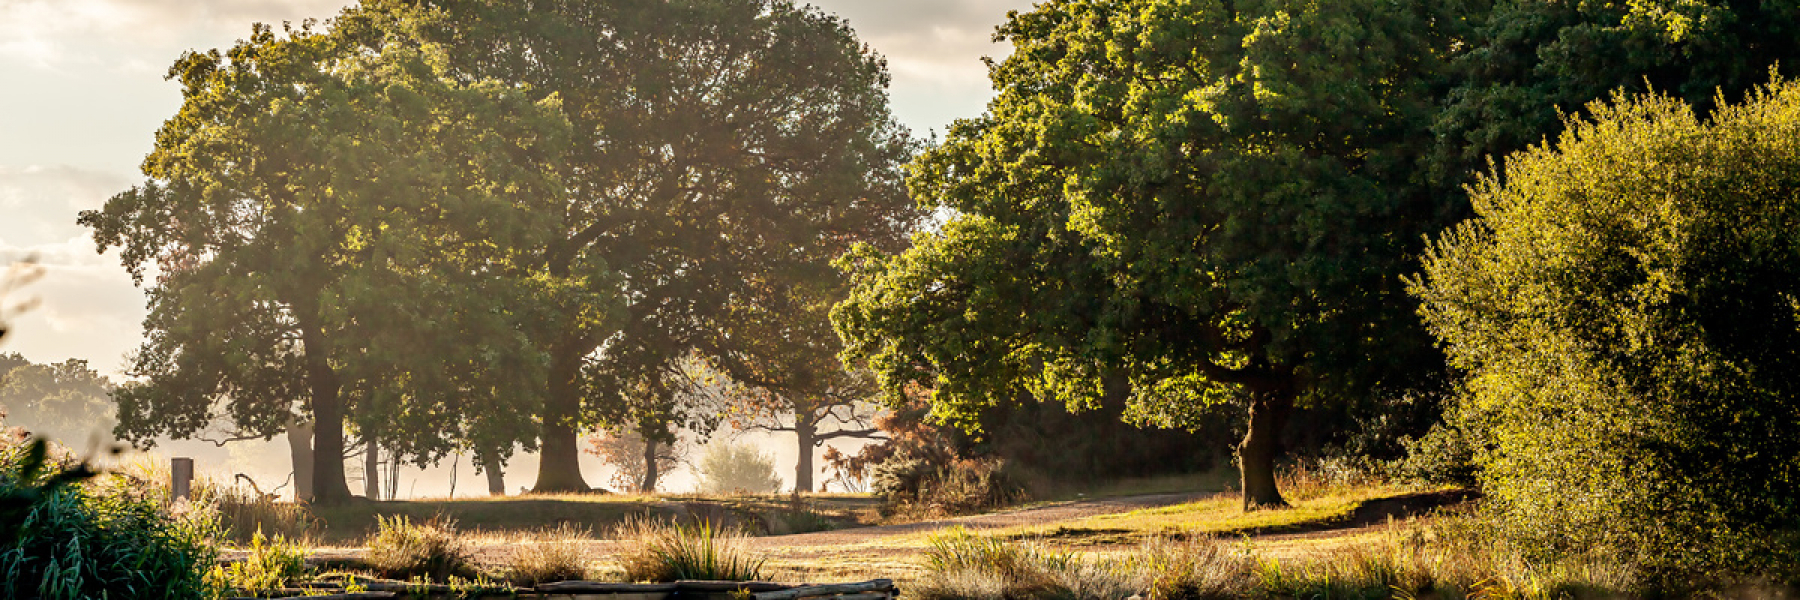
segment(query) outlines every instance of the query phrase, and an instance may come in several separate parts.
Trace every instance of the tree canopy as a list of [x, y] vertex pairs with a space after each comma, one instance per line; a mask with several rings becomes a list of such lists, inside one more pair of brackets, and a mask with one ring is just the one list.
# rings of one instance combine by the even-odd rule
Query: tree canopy
[[[557, 305], [551, 333], [535, 341], [551, 358], [541, 411], [542, 462], [535, 489], [546, 491], [586, 490], [577, 465], [576, 431], [607, 422], [607, 400], [621, 394], [592, 391], [596, 384], [658, 381], [694, 350], [697, 341], [730, 323], [731, 306], [758, 297], [753, 288], [823, 269], [850, 241], [889, 230], [906, 231], [917, 215], [902, 189], [898, 167], [914, 146], [887, 110], [885, 65], [840, 19], [784, 0], [574, 1], [525, 5], [485, 0], [444, 0], [442, 20], [400, 22], [395, 34], [430, 39], [448, 51], [454, 70], [470, 78], [516, 82], [538, 97], [555, 97], [571, 126], [554, 239], [548, 242], [543, 269], [553, 281], [580, 280], [597, 264], [617, 272], [626, 308], [618, 322], [581, 317], [594, 308], [577, 302]], [[408, 11], [415, 2], [367, 2], [361, 11], [380, 32], [384, 14]]]
[[114, 386], [111, 381], [91, 368], [85, 360], [71, 359], [59, 363], [41, 364], [32, 362], [15, 353], [0, 354], [0, 409], [14, 425], [22, 425], [38, 436], [58, 439], [70, 444], [78, 444], [94, 433], [109, 434], [114, 420], [114, 409], [109, 395]]
[[224, 415], [243, 431], [273, 437], [296, 416], [315, 425], [315, 499], [330, 503], [350, 496], [343, 477], [343, 430], [346, 411], [407, 426], [390, 431], [438, 433], [448, 423], [434, 418], [445, 367], [464, 363], [453, 358], [502, 362], [480, 373], [498, 373], [534, 362], [510, 320], [485, 318], [505, 311], [488, 291], [493, 274], [516, 262], [518, 251], [543, 245], [535, 236], [552, 211], [533, 207], [562, 187], [551, 165], [566, 147], [567, 125], [552, 100], [530, 98], [514, 85], [453, 80], [442, 71], [445, 58], [420, 45], [355, 48], [313, 31], [309, 25], [279, 33], [261, 26], [227, 52], [187, 53], [169, 71], [183, 85], [183, 108], [159, 130], [156, 149], [143, 161], [148, 182], [109, 200], [104, 209], [81, 214], [102, 251], [121, 247], [123, 263], [151, 297], [146, 342], [130, 363], [129, 374], [147, 379], [119, 390], [120, 436], [146, 445], [159, 434], [185, 438]]
[[1413, 170], [1429, 149], [1442, 60], [1457, 38], [1456, 3], [1350, 1], [1333, 3], [1172, 1], [1127, 4], [1070, 0], [1044, 3], [999, 29], [1015, 52], [990, 74], [999, 93], [984, 116], [954, 125], [944, 143], [913, 162], [909, 185], [920, 201], [953, 215], [940, 231], [916, 237], [912, 248], [895, 256], [860, 248], [847, 261], [858, 287], [834, 315], [854, 361], [867, 361], [890, 393], [914, 384], [931, 388], [939, 416], [966, 419], [981, 407], [1032, 397], [1092, 406], [1110, 373], [1128, 377], [1139, 418], [1178, 426], [1211, 406], [1241, 402], [1252, 412], [1250, 431], [1241, 447], [1246, 507], [1283, 504], [1271, 474], [1280, 431], [1293, 402], [1407, 384], [1406, 373], [1431, 353], [1397, 282], [1420, 235], [1433, 229], [1431, 198], [1412, 185]]

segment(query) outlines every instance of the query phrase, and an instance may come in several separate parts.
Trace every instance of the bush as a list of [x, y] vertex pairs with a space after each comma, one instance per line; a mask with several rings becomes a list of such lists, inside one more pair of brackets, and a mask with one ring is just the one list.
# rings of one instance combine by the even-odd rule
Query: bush
[[1447, 484], [1463, 486], [1473, 486], [1477, 484], [1474, 460], [1474, 444], [1462, 428], [1439, 423], [1418, 439], [1406, 439], [1401, 442], [1406, 449], [1408, 455], [1398, 463], [1396, 475], [1402, 478], [1434, 484]]
[[669, 582], [680, 580], [751, 581], [760, 579], [765, 560], [755, 556], [745, 543], [747, 536], [740, 529], [721, 527], [705, 521], [691, 525], [639, 518], [622, 522], [614, 536], [623, 543], [618, 559], [628, 581]]
[[760, 494], [776, 492], [780, 487], [781, 479], [776, 475], [774, 459], [747, 445], [720, 443], [708, 446], [698, 466], [701, 493], [716, 494], [741, 493], [746, 494]]
[[472, 577], [475, 573], [466, 544], [457, 535], [454, 520], [440, 517], [416, 524], [404, 516], [378, 517], [378, 530], [367, 542], [366, 559], [372, 569], [386, 577], [398, 579], [425, 577], [433, 581], [446, 582], [452, 577]]
[[1429, 328], [1442, 340], [1454, 366], [1468, 373], [1455, 424], [1481, 436], [1473, 457], [1500, 532], [1536, 560], [1583, 551], [1608, 551], [1641, 566], [1650, 580], [1678, 588], [1690, 582], [1793, 573], [1800, 499], [1800, 373], [1800, 117], [1800, 84], [1779, 81], [1755, 92], [1742, 105], [1722, 107], [1704, 123], [1681, 101], [1652, 95], [1590, 105], [1591, 120], [1572, 121], [1560, 140], [1507, 158], [1504, 176], [1490, 175], [1472, 190], [1478, 218], [1445, 234], [1427, 255], [1424, 278], [1411, 281]]
[[1005, 462], [995, 459], [956, 459], [947, 464], [939, 465], [906, 454], [878, 464], [874, 469], [872, 489], [883, 499], [882, 512], [887, 515], [910, 514], [921, 516], [939, 516], [969, 514], [1015, 503], [1026, 497], [1023, 488], [1005, 469]]
[[182, 512], [169, 510], [166, 496], [154, 489], [130, 485], [115, 476], [104, 476], [85, 482], [46, 486], [46, 481], [74, 471], [58, 468], [42, 471], [42, 443], [20, 446], [0, 446], [0, 498], [28, 500], [16, 507], [23, 518], [8, 523], [11, 537], [0, 548], [0, 597], [59, 599], [111, 597], [152, 598], [193, 598], [210, 596], [214, 590], [206, 576], [217, 556], [209, 541], [216, 530], [216, 519], [207, 511]]

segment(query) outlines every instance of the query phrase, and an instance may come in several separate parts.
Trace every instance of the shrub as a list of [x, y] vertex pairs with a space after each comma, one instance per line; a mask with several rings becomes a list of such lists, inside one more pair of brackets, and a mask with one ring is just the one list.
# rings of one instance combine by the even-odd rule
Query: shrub
[[566, 524], [558, 528], [545, 531], [516, 545], [509, 564], [506, 569], [506, 578], [515, 585], [532, 586], [542, 583], [582, 579], [586, 574], [585, 558], [582, 552], [581, 544], [588, 536]]
[[1395, 474], [1402, 478], [1428, 483], [1473, 486], [1477, 484], [1477, 473], [1474, 461], [1474, 444], [1462, 428], [1453, 425], [1439, 424], [1430, 429], [1424, 436], [1416, 439], [1406, 439], [1401, 442], [1408, 454], [1397, 466]]
[[937, 465], [920, 458], [903, 455], [882, 462], [874, 468], [873, 489], [883, 500], [883, 514], [915, 514], [921, 516], [935, 516], [969, 514], [1014, 503], [1026, 497], [1023, 488], [1005, 469], [1005, 462], [995, 459], [955, 459], [944, 465]]
[[755, 556], [746, 544], [747, 536], [739, 529], [718, 526], [706, 521], [691, 525], [635, 517], [621, 523], [614, 536], [623, 543], [618, 558], [628, 581], [671, 582], [684, 579], [730, 581], [753, 581], [761, 578], [765, 559]]
[[466, 544], [457, 535], [454, 520], [440, 517], [416, 524], [404, 516], [378, 517], [378, 531], [368, 540], [366, 559], [372, 569], [386, 577], [401, 579], [423, 577], [440, 582], [449, 581], [452, 576], [469, 577], [475, 573]]
[[1424, 278], [1411, 281], [1429, 328], [1442, 340], [1454, 366], [1467, 372], [1456, 424], [1482, 436], [1473, 456], [1497, 526], [1534, 561], [1585, 551], [1607, 551], [1644, 567], [1646, 576], [1667, 586], [1792, 570], [1800, 507], [1800, 409], [1800, 233], [1800, 83], [1775, 82], [1751, 94], [1743, 105], [1721, 107], [1707, 123], [1679, 100], [1652, 95], [1589, 105], [1590, 119], [1571, 122], [1559, 140], [1507, 158], [1504, 176], [1492, 174], [1472, 189], [1478, 218], [1444, 234], [1427, 255]]
[[772, 493], [779, 489], [782, 480], [776, 475], [774, 459], [747, 445], [719, 443], [708, 446], [698, 466], [700, 488], [702, 493], [717, 494], [738, 493], [757, 494]]
[[217, 526], [212, 514], [205, 511], [181, 512], [169, 510], [166, 497], [148, 489], [121, 483], [117, 477], [103, 476], [78, 485], [64, 476], [75, 471], [58, 468], [45, 473], [43, 444], [0, 447], [0, 498], [25, 501], [15, 506], [20, 520], [9, 522], [11, 539], [0, 541], [0, 597], [59, 599], [110, 597], [153, 598], [192, 598], [209, 596], [214, 590], [206, 575], [217, 556], [209, 541]]

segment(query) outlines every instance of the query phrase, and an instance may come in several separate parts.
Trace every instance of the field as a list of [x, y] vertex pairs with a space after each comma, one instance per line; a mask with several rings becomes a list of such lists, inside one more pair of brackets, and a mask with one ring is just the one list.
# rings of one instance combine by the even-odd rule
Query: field
[[[1155, 540], [1226, 539], [1244, 553], [1292, 558], [1323, 549], [1373, 543], [1390, 519], [1404, 519], [1465, 498], [1454, 492], [1382, 484], [1328, 485], [1289, 480], [1293, 509], [1242, 512], [1240, 497], [1227, 490], [1229, 477], [1210, 475], [1130, 481], [980, 515], [933, 519], [880, 518], [876, 513], [877, 499], [864, 495], [816, 495], [797, 502], [788, 496], [576, 495], [362, 503], [318, 510], [309, 539], [311, 560], [326, 566], [353, 567], [365, 556], [364, 541], [380, 519], [403, 515], [415, 521], [452, 521], [468, 552], [486, 571], [499, 572], [515, 561], [521, 547], [562, 546], [578, 557], [589, 576], [605, 579], [619, 578], [622, 543], [614, 539], [618, 524], [634, 517], [673, 521], [722, 523], [748, 531], [747, 549], [764, 561], [764, 579], [819, 582], [890, 578], [904, 583], [919, 580], [936, 537], [947, 531], [966, 531], [1009, 543], [1099, 557], [1123, 555]], [[245, 556], [243, 550], [227, 550], [227, 561]]]

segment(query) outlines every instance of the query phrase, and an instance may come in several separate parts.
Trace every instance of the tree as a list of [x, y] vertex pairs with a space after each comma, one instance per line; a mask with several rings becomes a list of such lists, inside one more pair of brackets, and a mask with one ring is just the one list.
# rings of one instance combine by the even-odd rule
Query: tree
[[[606, 422], [604, 402], [621, 394], [593, 392], [592, 372], [624, 385], [658, 376], [690, 353], [699, 337], [711, 334], [756, 275], [783, 276], [793, 265], [812, 261], [839, 238], [906, 219], [912, 208], [900, 184], [898, 167], [913, 146], [887, 110], [885, 65], [840, 20], [784, 0], [677, 0], [571, 1], [525, 5], [487, 0], [444, 0], [445, 19], [393, 35], [426, 37], [449, 49], [458, 73], [520, 83], [540, 97], [556, 96], [573, 129], [555, 240], [547, 243], [543, 269], [552, 280], [578, 287], [600, 264], [618, 273], [627, 308], [617, 322], [594, 316], [607, 311], [581, 302], [564, 303], [536, 343], [550, 356], [540, 420], [541, 460], [535, 491], [586, 491], [578, 466], [577, 431]], [[407, 9], [411, 1], [365, 2], [367, 15]]]
[[773, 458], [758, 451], [753, 446], [727, 443], [716, 443], [708, 445], [697, 468], [700, 476], [700, 492], [708, 494], [723, 494], [740, 493], [759, 494], [772, 493], [780, 489], [781, 479], [775, 474]]
[[109, 396], [114, 384], [87, 365], [86, 360], [70, 359], [60, 363], [46, 364], [31, 363], [16, 353], [0, 354], [0, 407], [4, 407], [14, 422], [23, 424], [39, 435], [67, 440], [77, 440], [101, 426], [109, 430], [114, 418]]
[[186, 53], [169, 71], [183, 84], [184, 105], [164, 126], [142, 168], [150, 181], [112, 198], [102, 210], [83, 212], [80, 223], [93, 228], [99, 251], [121, 247], [123, 262], [140, 286], [151, 276], [147, 340], [128, 369], [146, 380], [119, 389], [120, 437], [146, 444], [160, 434], [186, 438], [224, 413], [240, 430], [271, 438], [296, 417], [314, 426], [314, 500], [328, 504], [350, 498], [343, 467], [345, 414], [353, 411], [410, 430], [433, 432], [457, 422], [413, 418], [443, 412], [424, 404], [397, 411], [394, 399], [422, 399], [439, 385], [442, 365], [455, 365], [471, 356], [513, 357], [532, 349], [506, 345], [515, 325], [482, 289], [517, 260], [519, 248], [536, 248], [545, 211], [530, 208], [562, 187], [549, 166], [566, 146], [567, 124], [551, 102], [531, 99], [515, 86], [450, 78], [440, 69], [445, 59], [420, 44], [358, 48], [312, 30], [310, 24], [278, 35], [263, 25], [227, 52]]
[[847, 291], [840, 275], [832, 273], [808, 286], [794, 285], [769, 290], [761, 297], [736, 303], [730, 321], [720, 327], [720, 334], [703, 342], [704, 353], [711, 356], [715, 369], [729, 376], [729, 411], [738, 429], [795, 433], [797, 447], [794, 482], [795, 492], [814, 491], [814, 450], [835, 439], [879, 437], [873, 421], [879, 408], [876, 389], [869, 372], [847, 370], [838, 357], [844, 346], [831, 329], [828, 311]]
[[[1683, 99], [1705, 114], [1721, 99], [1735, 100], [1761, 82], [1773, 64], [1790, 76], [1800, 69], [1800, 5], [1790, 1], [1751, 2], [1736, 0], [1621, 2], [1544, 2], [1533, 0], [1497, 0], [1488, 11], [1471, 15], [1475, 26], [1464, 51], [1457, 54], [1452, 66], [1456, 81], [1435, 124], [1440, 146], [1431, 169], [1445, 193], [1454, 193], [1494, 161], [1553, 136], [1563, 128], [1563, 114], [1578, 114], [1590, 103], [1616, 90], [1639, 93], [1654, 89]], [[1465, 212], [1467, 203], [1454, 203], [1445, 208]]]
[[627, 429], [617, 432], [602, 431], [588, 438], [587, 452], [600, 458], [603, 463], [616, 469], [609, 483], [618, 490], [629, 490], [647, 494], [656, 492], [657, 482], [652, 473], [668, 473], [678, 466], [683, 458], [681, 449], [676, 443], [659, 443], [645, 436], [637, 429]]
[[1577, 552], [1611, 552], [1644, 568], [1655, 582], [1680, 585], [1791, 568], [1800, 479], [1800, 445], [1792, 434], [1800, 424], [1800, 384], [1794, 377], [1800, 357], [1800, 160], [1800, 82], [1780, 81], [1752, 93], [1744, 104], [1722, 106], [1704, 123], [1686, 103], [1668, 96], [1616, 96], [1612, 102], [1590, 104], [1557, 140], [1511, 156], [1474, 187], [1475, 218], [1439, 237], [1411, 289], [1424, 301], [1422, 316], [1467, 378], [1456, 414], [1465, 429], [1477, 432], [1476, 461], [1487, 501], [1504, 532], [1540, 557]]
[[1065, 401], [1073, 408], [1097, 405], [1109, 380], [1125, 380], [1138, 421], [1187, 427], [1221, 404], [1247, 408], [1248, 428], [1239, 447], [1245, 508], [1285, 505], [1272, 475], [1282, 429], [1296, 402], [1346, 401], [1385, 389], [1406, 389], [1441, 362], [1414, 318], [1399, 281], [1425, 232], [1436, 230], [1437, 199], [1414, 180], [1415, 169], [1432, 147], [1431, 122], [1445, 83], [1442, 62], [1463, 34], [1459, 3], [1370, 1], [1221, 3], [1205, 0], [1122, 3], [1063, 0], [1014, 16], [996, 35], [1013, 43], [1013, 55], [990, 70], [998, 95], [982, 117], [954, 124], [943, 145], [914, 160], [908, 185], [918, 199], [951, 215], [941, 230], [916, 237], [912, 248], [895, 256], [861, 248], [844, 261], [857, 288], [832, 315], [847, 343], [846, 362], [867, 362], [890, 395], [912, 384], [931, 389], [936, 417], [971, 426], [982, 408], [1031, 399]]

